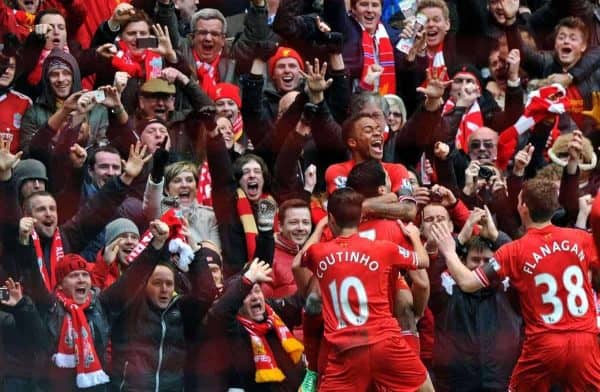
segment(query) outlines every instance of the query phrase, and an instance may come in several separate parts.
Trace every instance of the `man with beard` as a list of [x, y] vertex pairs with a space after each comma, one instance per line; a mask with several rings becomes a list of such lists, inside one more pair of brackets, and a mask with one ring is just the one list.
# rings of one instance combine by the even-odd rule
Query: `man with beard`
[[124, 218], [118, 218], [107, 225], [105, 231], [105, 247], [98, 252], [92, 271], [92, 285], [103, 290], [110, 286], [115, 282], [128, 266], [127, 257], [139, 241], [140, 237], [139, 231], [136, 225], [131, 220]]
[[[114, 212], [124, 199], [131, 183], [141, 173], [144, 163], [150, 159], [151, 155], [145, 157], [146, 149], [139, 143], [131, 148], [131, 152], [121, 175], [112, 177], [88, 203], [72, 218], [59, 226], [56, 201], [52, 195], [46, 192], [40, 192], [32, 193], [23, 203], [24, 216], [19, 223], [19, 242], [34, 249], [40, 274], [47, 288], [51, 291], [57, 282], [55, 273], [56, 265], [63, 258], [66, 253], [80, 251], [103, 229], [105, 225], [113, 216]], [[21, 266], [17, 260], [13, 260], [14, 264], [12, 268], [19, 272]], [[21, 276], [16, 273], [12, 276]]]

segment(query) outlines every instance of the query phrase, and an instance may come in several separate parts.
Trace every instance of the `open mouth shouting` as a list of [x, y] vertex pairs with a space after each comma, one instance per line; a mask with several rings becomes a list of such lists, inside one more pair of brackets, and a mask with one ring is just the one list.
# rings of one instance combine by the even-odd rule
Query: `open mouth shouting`
[[249, 180], [247, 183], [246, 188], [246, 192], [249, 199], [254, 200], [258, 199], [259, 198], [261, 193], [260, 186], [258, 180]]
[[370, 145], [370, 154], [372, 158], [377, 159], [381, 159], [383, 156], [383, 140], [381, 139], [377, 139], [373, 141], [372, 141]]

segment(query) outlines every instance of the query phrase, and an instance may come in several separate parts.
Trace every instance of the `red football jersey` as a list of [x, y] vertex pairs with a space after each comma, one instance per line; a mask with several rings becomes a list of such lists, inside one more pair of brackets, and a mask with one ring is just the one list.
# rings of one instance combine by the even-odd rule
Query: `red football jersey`
[[348, 237], [337, 237], [331, 241], [312, 245], [303, 256], [303, 265], [311, 270], [318, 279], [321, 289], [326, 340], [340, 351], [354, 347], [373, 344], [392, 335], [401, 335], [397, 320], [391, 315], [388, 297], [389, 285], [387, 281], [392, 265], [396, 264], [405, 268], [414, 269], [418, 267], [418, 259], [413, 252], [387, 241], [372, 241], [355, 234]]
[[[352, 160], [348, 161], [330, 165], [325, 172], [325, 178], [328, 194], [330, 194], [337, 189], [342, 188], [346, 186], [347, 177], [356, 163], [355, 161]], [[402, 164], [381, 162], [382, 166], [390, 178], [392, 191], [395, 192], [399, 190], [402, 184], [402, 179], [409, 178], [407, 169]]]
[[475, 271], [482, 284], [489, 285], [491, 279], [509, 277], [511, 286], [518, 291], [527, 336], [552, 331], [586, 332], [597, 333], [596, 317], [593, 294], [588, 275], [591, 265], [598, 265], [597, 253], [591, 235], [581, 230], [557, 227], [552, 224], [540, 229], [529, 229], [523, 237], [501, 247], [486, 266]]
[[6, 94], [0, 96], [0, 133], [3, 139], [6, 137], [11, 138], [10, 151], [13, 154], [19, 151], [20, 141], [20, 129], [23, 116], [26, 110], [31, 106], [32, 102], [30, 98], [20, 93], [11, 90]]

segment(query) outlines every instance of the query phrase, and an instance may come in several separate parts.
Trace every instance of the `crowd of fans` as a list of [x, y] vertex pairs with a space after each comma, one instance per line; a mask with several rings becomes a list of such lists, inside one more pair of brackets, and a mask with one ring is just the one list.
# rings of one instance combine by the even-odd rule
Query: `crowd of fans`
[[[592, 244], [585, 250], [586, 266], [599, 267], [591, 234], [600, 214], [593, 205], [600, 180], [597, 153], [600, 135], [600, 4], [589, 0], [136, 0], [20, 0], [0, 2], [0, 243], [0, 391], [307, 391], [325, 390], [466, 391], [532, 391], [599, 391], [600, 373], [559, 377], [549, 373], [541, 382], [521, 388], [510, 379], [529, 332], [522, 291], [507, 279], [493, 283], [482, 271], [495, 267], [494, 254], [520, 239], [540, 222], [578, 230], [574, 236]], [[365, 285], [387, 299], [372, 309], [361, 298], [362, 282], [319, 280], [343, 258], [313, 246], [357, 232], [360, 239], [336, 243], [342, 248], [360, 247], [366, 256], [353, 261], [375, 272], [388, 258], [386, 239], [399, 246], [401, 262]], [[383, 364], [367, 369], [347, 351], [390, 329], [385, 345], [406, 346], [404, 377], [392, 378]], [[599, 352], [600, 303], [595, 297], [572, 294], [570, 287], [600, 289], [596, 273], [565, 277], [570, 307], [599, 317], [588, 352]], [[535, 282], [547, 324], [558, 323], [557, 285], [537, 276]], [[341, 321], [337, 328], [356, 327], [356, 332], [341, 344], [329, 329], [331, 311]], [[370, 310], [394, 319], [379, 331], [366, 321]], [[477, 287], [455, 263], [454, 256], [480, 279]], [[347, 385], [331, 381], [353, 373], [365, 376]], [[386, 362], [385, 348], [373, 344], [371, 354]], [[581, 251], [563, 243], [559, 246], [576, 255]]]

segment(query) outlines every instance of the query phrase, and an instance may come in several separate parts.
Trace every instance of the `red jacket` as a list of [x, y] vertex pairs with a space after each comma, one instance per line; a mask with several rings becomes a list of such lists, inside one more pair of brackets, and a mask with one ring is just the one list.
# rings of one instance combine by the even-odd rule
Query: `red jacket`
[[295, 256], [299, 250], [299, 246], [281, 235], [282, 234], [276, 234], [275, 249], [273, 259], [273, 282], [263, 283], [261, 287], [265, 298], [282, 298], [295, 295], [297, 288], [292, 271], [292, 264]]

